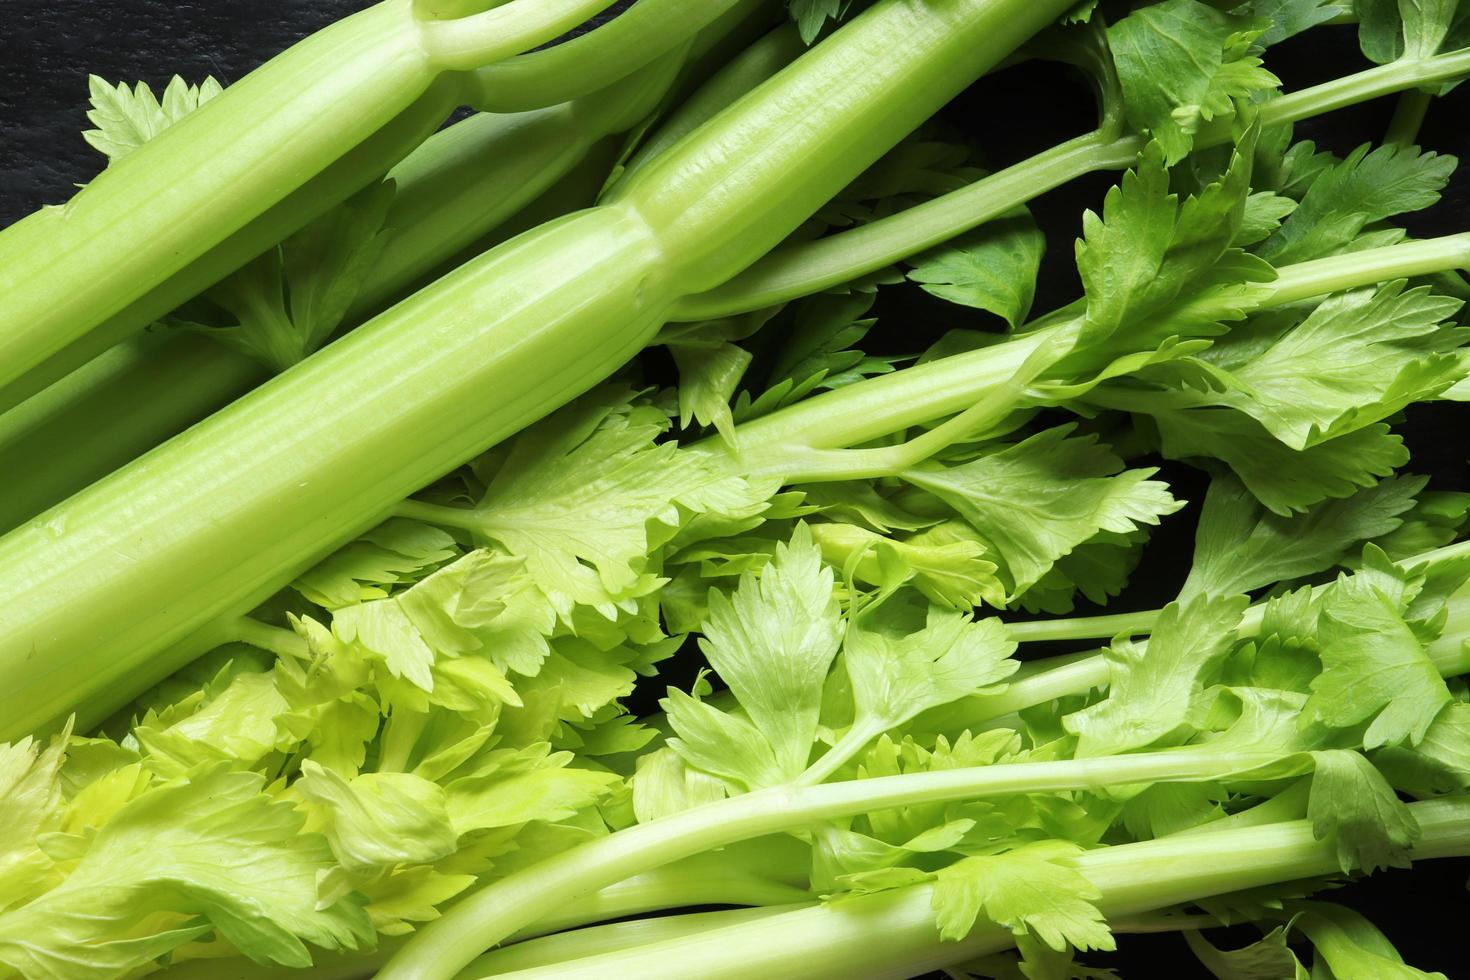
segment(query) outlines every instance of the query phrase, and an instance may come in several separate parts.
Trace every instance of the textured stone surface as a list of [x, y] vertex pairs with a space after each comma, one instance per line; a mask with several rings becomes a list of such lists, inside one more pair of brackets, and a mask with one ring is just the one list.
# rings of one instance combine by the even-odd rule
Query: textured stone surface
[[84, 182], [100, 170], [102, 158], [81, 140], [87, 102], [87, 74], [93, 73], [112, 81], [143, 80], [160, 87], [176, 72], [192, 82], [211, 74], [226, 82], [240, 77], [266, 58], [333, 19], [368, 5], [368, 0], [248, 0], [234, 3], [217, 0], [5, 0], [5, 30], [0, 33], [0, 224], [11, 222], [39, 205], [64, 202], [76, 182]]

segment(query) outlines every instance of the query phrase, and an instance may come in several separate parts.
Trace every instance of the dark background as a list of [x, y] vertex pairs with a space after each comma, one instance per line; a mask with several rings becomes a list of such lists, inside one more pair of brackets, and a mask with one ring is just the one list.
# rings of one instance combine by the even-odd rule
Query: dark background
[[[102, 158], [83, 142], [88, 72], [112, 82], [145, 80], [158, 92], [175, 72], [196, 83], [210, 73], [227, 85], [295, 40], [337, 18], [369, 4], [359, 0], [5, 0], [5, 30], [0, 35], [0, 227], [44, 204], [59, 204], [101, 169]], [[1081, 80], [1053, 66], [1023, 64], [982, 80], [944, 112], [947, 121], [974, 139], [992, 166], [1002, 166], [1092, 127], [1091, 98]], [[1334, 897], [1367, 914], [1385, 930], [1411, 964], [1459, 978], [1467, 900], [1464, 884], [1470, 861], [1426, 862], [1411, 872], [1391, 871], [1341, 889]], [[1052, 242], [1035, 308], [1044, 311], [1076, 295], [1078, 286], [1067, 241], [1076, 235], [1082, 208], [1097, 207], [1113, 175], [1095, 175], [1039, 199], [1033, 209]], [[1439, 489], [1470, 490], [1470, 473], [1455, 405], [1417, 406], [1401, 427], [1413, 451], [1412, 470], [1430, 475]], [[1321, 27], [1272, 49], [1266, 63], [1292, 89], [1367, 67], [1356, 47], [1354, 27]], [[875, 339], [889, 338], [895, 349], [914, 350], [918, 340], [954, 326], [976, 325], [969, 312], [933, 301], [919, 290], [897, 287], [882, 291]], [[1169, 599], [1188, 565], [1192, 509], [1172, 519], [1156, 534], [1135, 583], [1112, 608], [1152, 608]], [[1206, 976], [1178, 936], [1123, 937], [1123, 953], [1086, 957], [1135, 979]], [[1381, 136], [1393, 106], [1391, 99], [1299, 125], [1298, 133], [1340, 153]], [[1422, 145], [1441, 152], [1470, 155], [1470, 84], [1434, 104], [1421, 134]], [[1460, 174], [1441, 205], [1405, 222], [1417, 237], [1455, 232], [1470, 226], [1470, 175]], [[1184, 498], [1200, 500], [1205, 481], [1191, 469], [1166, 464], [1164, 475]], [[1257, 935], [1247, 928], [1238, 937], [1246, 943]]]

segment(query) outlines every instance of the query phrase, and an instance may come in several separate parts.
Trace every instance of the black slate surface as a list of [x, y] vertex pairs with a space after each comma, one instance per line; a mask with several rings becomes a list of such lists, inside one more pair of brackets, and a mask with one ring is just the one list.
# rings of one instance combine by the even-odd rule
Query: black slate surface
[[[2, 0], [0, 38], [0, 227], [44, 204], [59, 203], [101, 169], [101, 157], [83, 142], [88, 72], [115, 82], [145, 80], [159, 89], [176, 72], [193, 82], [210, 73], [228, 83], [320, 25], [367, 5], [366, 0]], [[1388, 933], [1411, 964], [1455, 978], [1467, 976], [1458, 942], [1468, 907], [1464, 884], [1470, 861], [1429, 862], [1411, 872], [1392, 871], [1339, 890], [1334, 897], [1369, 915]], [[1090, 127], [1090, 102], [1081, 84], [1048, 67], [1023, 65], [980, 82], [944, 114], [949, 123], [984, 146], [987, 133], [1006, 134], [992, 165], [1003, 165]], [[1036, 308], [1044, 310], [1075, 295], [1077, 285], [1069, 250], [1056, 246], [1076, 234], [1079, 210], [1097, 205], [1113, 177], [1099, 174], [1041, 198], [1033, 207], [1055, 246], [1046, 263]], [[1402, 428], [1414, 452], [1414, 467], [1444, 489], [1470, 490], [1462, 411], [1451, 406], [1416, 407]], [[1273, 49], [1268, 64], [1292, 89], [1363, 67], [1350, 27], [1320, 29]], [[1188, 562], [1191, 522], [1186, 512], [1154, 536], [1142, 572], [1115, 608], [1146, 608], [1167, 600]], [[1168, 980], [1206, 975], [1177, 936], [1126, 937], [1124, 953], [1086, 958], [1137, 980]], [[895, 347], [912, 349], [914, 340], [960, 324], [965, 314], [911, 289], [884, 290], [877, 334], [896, 338]], [[1340, 153], [1381, 136], [1392, 106], [1387, 101], [1301, 124], [1298, 133]], [[1422, 133], [1424, 146], [1464, 157], [1470, 154], [1470, 84], [1434, 104]], [[1426, 236], [1470, 229], [1470, 173], [1467, 166], [1433, 214], [1406, 221], [1414, 235]], [[1192, 470], [1168, 465], [1165, 474], [1181, 495], [1199, 500], [1204, 483]], [[1238, 930], [1241, 943], [1255, 938], [1249, 929]]]

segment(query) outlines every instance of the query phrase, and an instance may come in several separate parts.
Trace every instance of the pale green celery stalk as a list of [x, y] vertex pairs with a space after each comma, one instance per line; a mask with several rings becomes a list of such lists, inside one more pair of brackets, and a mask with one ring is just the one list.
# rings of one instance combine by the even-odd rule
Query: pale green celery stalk
[[[609, 135], [631, 127], [651, 110], [673, 79], [674, 63], [648, 67], [611, 89], [575, 103], [510, 115], [478, 114], [433, 135], [389, 173], [397, 188], [386, 224], [390, 237], [345, 322], [355, 326], [420, 284], [426, 275], [472, 244], [482, 251], [509, 236], [485, 237], [527, 209], [543, 220], [592, 204], [593, 196], [557, 183]], [[249, 356], [197, 335], [164, 332], [145, 334], [112, 348], [0, 416], [0, 473], [16, 475], [0, 485], [0, 532], [7, 531], [172, 437], [269, 378], [269, 371]], [[548, 199], [533, 209], [538, 194]]]
[[379, 980], [447, 980], [483, 951], [525, 925], [550, 914], [570, 900], [628, 876], [717, 847], [842, 816], [922, 803], [1089, 789], [1121, 784], [1212, 780], [1270, 764], [1292, 771], [1307, 763], [1278, 753], [1202, 748], [1189, 748], [1160, 752], [1077, 760], [1004, 764], [803, 786], [775, 787], [705, 805], [630, 828], [551, 857], [482, 889], [424, 928], [399, 951], [378, 975]]
[[1418, 136], [1433, 96], [1422, 88], [1401, 93], [1385, 133], [1384, 142], [1406, 146], [1412, 145], [1417, 142]]
[[608, 86], [656, 58], [674, 51], [686, 38], [727, 21], [729, 28], [759, 10], [776, 11], [774, 0], [703, 0], [673, 4], [636, 3], [596, 30], [545, 49], [521, 55], [476, 70], [468, 79], [467, 102], [479, 110], [504, 113], [522, 111], [553, 103], [571, 101], [591, 91]]
[[424, 288], [503, 242], [574, 211], [594, 206], [622, 151], [623, 136], [606, 138], [594, 145], [577, 165], [564, 175], [553, 192], [544, 195], [513, 215], [489, 234], [470, 244], [423, 276], [418, 288]]
[[1007, 628], [1013, 638], [1020, 642], [1036, 642], [1102, 638], [1110, 639], [1119, 635], [1133, 635], [1150, 632], [1161, 610], [1151, 609], [1133, 612], [1008, 623]]
[[[591, 956], [606, 957], [598, 962], [612, 964], [610, 954], [627, 954], [640, 947], [682, 939], [795, 911], [812, 903], [802, 905], [684, 914], [603, 925], [494, 950], [479, 957], [457, 975], [456, 980], [486, 980], [511, 975], [516, 971], [538, 969], [561, 965], [574, 970], [585, 969], [589, 964], [578, 962]], [[1115, 934], [1143, 934], [1218, 927], [1219, 921], [1207, 915], [1145, 914], [1111, 920], [1108, 925]], [[618, 969], [625, 956], [618, 956]], [[689, 947], [681, 942], [680, 951]]]
[[[851, 281], [922, 252], [1008, 212], [1043, 193], [1086, 174], [1101, 170], [1126, 168], [1134, 163], [1145, 142], [1140, 137], [1099, 130], [1062, 144], [966, 186], [877, 221], [816, 240], [777, 248], [738, 276], [712, 291], [683, 300], [675, 310], [676, 319], [693, 321], [725, 317], [776, 305]], [[1419, 61], [1395, 63], [1370, 69], [1270, 100], [1256, 108], [1262, 126], [1290, 123], [1430, 82], [1450, 80], [1470, 73], [1469, 48]], [[1230, 140], [1229, 123], [1204, 128], [1195, 141], [1200, 146], [1216, 145]]]
[[[811, 901], [814, 897], [805, 887], [810, 858], [808, 848], [793, 838], [779, 835], [692, 857], [615, 883], [570, 903], [510, 937], [508, 949], [543, 936], [637, 915], [710, 905], [767, 907]], [[407, 937], [388, 937], [371, 953], [313, 951], [313, 967], [309, 971], [255, 963], [242, 957], [184, 960], [159, 974], [171, 980], [261, 980], [304, 976], [314, 980], [352, 980], [372, 974], [405, 942]]]
[[457, 976], [465, 979], [498, 976], [520, 970], [542, 969], [564, 965], [575, 967], [577, 960], [591, 956], [619, 952], [649, 944], [681, 939], [700, 933], [769, 917], [812, 905], [813, 900], [800, 904], [723, 910], [660, 916], [594, 926], [558, 935], [544, 937], [490, 951], [468, 964]]
[[[980, 919], [965, 940], [950, 942], [940, 940], [932, 904], [932, 886], [922, 884], [761, 918], [676, 939], [542, 968], [495, 974], [501, 980], [601, 980], [606, 977], [681, 980], [695, 972], [703, 980], [870, 980], [916, 976], [1014, 946], [1012, 931]], [[1066, 861], [1102, 892], [1097, 905], [1110, 921], [1236, 891], [1339, 872], [1335, 841], [1315, 839], [1310, 821], [1296, 820], [1215, 833], [1172, 837], [1090, 850]], [[1470, 855], [1470, 799], [1448, 798], [1409, 804], [1423, 834], [1410, 853], [1414, 861]]]
[[753, 88], [786, 67], [806, 49], [794, 24], [790, 21], [769, 32], [732, 59], [686, 99], [646, 138], [626, 164], [617, 181], [625, 182], [659, 156]]
[[[951, 726], [957, 730], [979, 726], [992, 727], [1008, 719], [1015, 712], [1065, 696], [1085, 693], [1096, 688], [1105, 688], [1110, 680], [1110, 668], [1104, 656], [1099, 653], [1083, 657], [1069, 656], [1064, 663], [1048, 668], [1048, 661], [1036, 661], [1036, 671], [1011, 683], [1000, 694], [971, 697], [922, 716], [921, 724]], [[1448, 618], [1440, 637], [1426, 646], [1427, 653], [1441, 674], [1448, 677], [1470, 673], [1470, 588], [1464, 588], [1450, 598], [1448, 605]], [[1470, 542], [1462, 542], [1397, 563], [1405, 568], [1470, 552]], [[1242, 637], [1252, 637], [1260, 625], [1263, 607], [1257, 604], [1246, 611], [1237, 632]], [[1148, 631], [1142, 624], [1145, 614], [1140, 612], [1138, 632]]]
[[268, 370], [255, 360], [205, 337], [177, 332], [148, 333], [112, 349], [0, 416], [0, 533], [7, 531], [117, 468], [253, 388], [269, 376]]
[[601, 205], [520, 236], [456, 271], [145, 456], [0, 540], [0, 689], [6, 697], [0, 739], [58, 726], [77, 702], [89, 702], [83, 730], [109, 700], [118, 706], [216, 643], [231, 616], [242, 616], [322, 557], [391, 514], [397, 502], [605, 378], [652, 339], [679, 297], [712, 287], [751, 263], [977, 76], [1062, 12], [1067, 0], [881, 0], [660, 158]]
[[[603, 89], [574, 101], [512, 114], [479, 113], [443, 130], [387, 174], [397, 187], [385, 227], [391, 235], [348, 316], [349, 321], [364, 319], [400, 298], [450, 257], [462, 252], [544, 194], [553, 193], [558, 183], [603, 139], [632, 128], [653, 110], [672, 85], [684, 59], [666, 57]], [[561, 214], [587, 203], [579, 195]], [[689, 56], [703, 55], [711, 37]]]
[[[53, 359], [281, 202], [348, 152], [418, 103], [435, 110], [435, 99], [424, 99], [442, 75], [483, 66], [541, 45], [610, 5], [611, 0], [521, 0], [454, 19], [424, 19], [409, 0], [387, 0], [309, 37], [231, 86], [227, 91], [109, 168], [62, 207], [42, 209], [0, 233], [0, 408], [15, 402], [4, 390], [44, 363], [49, 374], [31, 393], [88, 359], [82, 356], [61, 369]], [[674, 0], [650, 0], [652, 7], [678, 7]], [[125, 333], [119, 323], [111, 323], [115, 340]], [[151, 317], [130, 324], [139, 330]]]

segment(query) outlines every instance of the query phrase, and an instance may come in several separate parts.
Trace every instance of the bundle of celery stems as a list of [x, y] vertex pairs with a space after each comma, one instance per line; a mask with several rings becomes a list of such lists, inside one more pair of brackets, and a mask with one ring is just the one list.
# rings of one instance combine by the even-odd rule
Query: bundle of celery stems
[[[324, 28], [234, 83], [92, 78], [89, 141], [107, 166], [75, 195], [0, 232], [0, 978], [346, 978], [1088, 978], [1133, 975], [1344, 980], [1435, 976], [1403, 962], [1393, 932], [1445, 913], [1425, 886], [1470, 853], [1470, 496], [1458, 435], [1470, 389], [1470, 217], [1439, 201], [1457, 161], [1417, 145], [1421, 123], [1466, 112], [1470, 11], [1451, 0], [633, 0], [386, 0]], [[1006, 86], [1034, 86], [1084, 126], [1048, 148], [1004, 105]], [[1374, 102], [1391, 121], [1364, 144], [1318, 147], [1293, 126], [1331, 135], [1341, 110]], [[1363, 915], [1374, 872], [1408, 866], [1392, 923]], [[1290, 85], [1316, 43], [1344, 53], [1334, 77]]]

